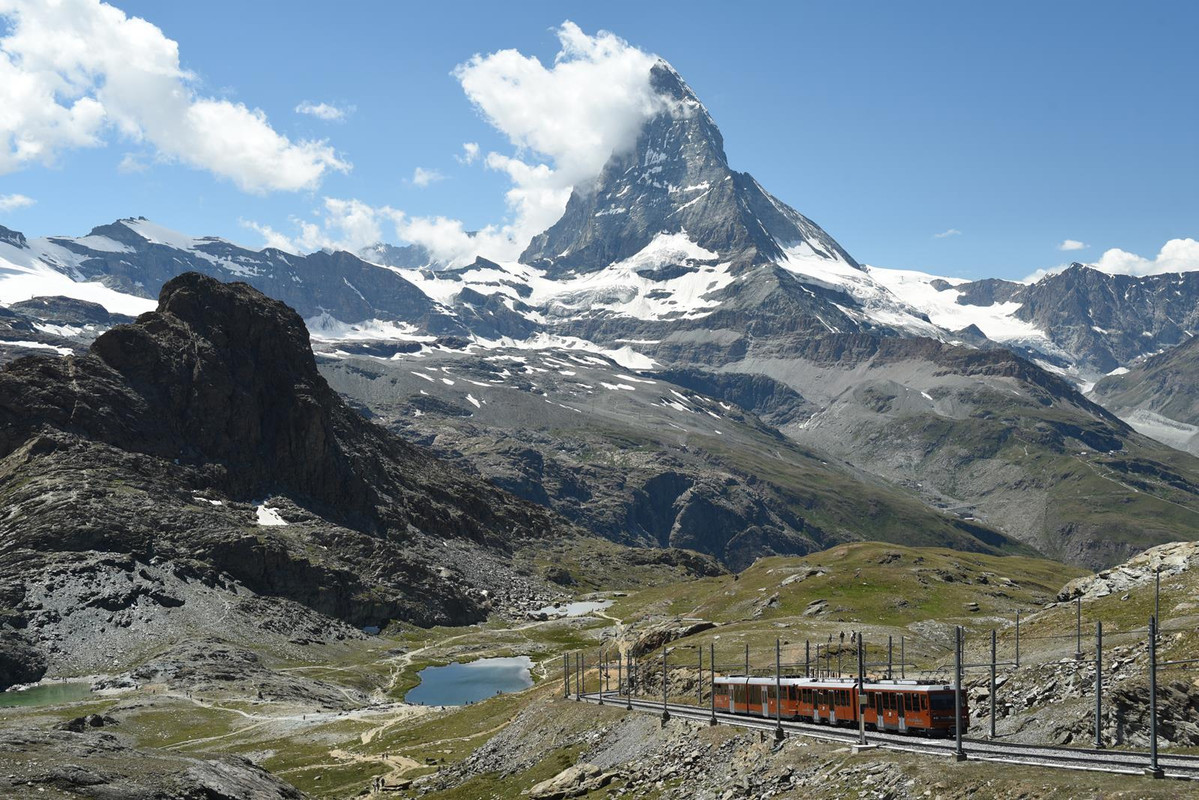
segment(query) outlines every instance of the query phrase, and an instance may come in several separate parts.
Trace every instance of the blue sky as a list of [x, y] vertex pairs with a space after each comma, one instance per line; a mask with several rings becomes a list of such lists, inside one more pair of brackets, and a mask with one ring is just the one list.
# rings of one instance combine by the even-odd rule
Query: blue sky
[[[568, 18], [588, 34], [608, 29], [634, 47], [667, 58], [689, 82], [723, 130], [729, 161], [827, 229], [860, 261], [958, 276], [1015, 278], [1071, 260], [1094, 261], [1112, 247], [1151, 258], [1171, 239], [1199, 238], [1199, 48], [1194, 47], [1199, 3], [759, 3], [398, 3], [207, 2], [202, 3], [116, 2], [118, 9], [148, 21], [178, 45], [178, 57], [194, 94], [262, 110], [271, 129], [291, 142], [325, 140], [320, 178], [301, 187], [247, 187], [229, 175], [244, 164], [213, 171], [109, 125], [90, 146], [60, 146], [51, 164], [24, 161], [0, 174], [0, 224], [34, 235], [79, 233], [122, 216], [141, 215], [194, 235], [217, 235], [257, 247], [265, 241], [250, 223], [292, 236], [327, 213], [326, 196], [421, 216], [459, 218], [469, 230], [503, 222], [514, 213], [504, 200], [510, 178], [480, 162], [460, 164], [462, 142], [478, 142], [481, 152], [519, 153], [476, 109], [451, 71], [474, 54], [512, 48], [550, 65], [561, 47], [554, 31]], [[332, 122], [294, 111], [303, 100], [347, 110], [344, 119]], [[422, 188], [412, 181], [417, 166], [445, 176]], [[1088, 245], [1070, 253], [1057, 249], [1067, 239]], [[1, 201], [16, 194], [34, 201], [27, 206]]]

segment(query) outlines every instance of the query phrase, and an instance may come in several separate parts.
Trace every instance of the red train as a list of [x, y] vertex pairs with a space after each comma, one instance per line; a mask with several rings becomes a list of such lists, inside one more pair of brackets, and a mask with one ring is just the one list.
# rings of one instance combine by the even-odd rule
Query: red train
[[[781, 678], [782, 705], [779, 712], [775, 677], [728, 676], [716, 678], [714, 682], [716, 710], [772, 719], [779, 713], [783, 719], [851, 726], [858, 726], [858, 687], [855, 679]], [[955, 699], [953, 685], [900, 680], [883, 680], [864, 683], [863, 690], [865, 695], [864, 718], [867, 729], [938, 735], [954, 734]], [[970, 720], [965, 696], [963, 692], [960, 722], [964, 733]]]

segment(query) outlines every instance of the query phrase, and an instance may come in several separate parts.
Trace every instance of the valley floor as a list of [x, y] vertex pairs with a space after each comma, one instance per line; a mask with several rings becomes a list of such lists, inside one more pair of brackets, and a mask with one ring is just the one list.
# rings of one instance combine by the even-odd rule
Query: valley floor
[[[651, 667], [669, 646], [671, 700], [696, 702], [696, 654], [715, 646], [719, 672], [741, 666], [747, 643], [753, 669], [771, 671], [777, 638], [784, 663], [802, 670], [806, 644], [839, 642], [839, 632], [861, 633], [868, 643], [869, 661], [885, 665], [887, 637], [904, 642], [908, 676], [933, 674], [949, 660], [952, 626], [962, 624], [967, 631], [967, 663], [980, 663], [987, 655], [991, 627], [998, 628], [1000, 660], [1010, 653], [1015, 612], [1021, 611], [1022, 665], [1001, 667], [997, 728], [1000, 740], [1088, 746], [1093, 724], [1090, 661], [1074, 659], [1077, 591], [1087, 623], [1102, 617], [1110, 638], [1105, 650], [1111, 692], [1105, 726], [1109, 747], [1142, 748], [1145, 743], [1136, 690], [1145, 682], [1136, 621], [1152, 604], [1152, 587], [1134, 564], [1097, 578], [1040, 560], [864, 543], [801, 558], [766, 558], [736, 576], [720, 576], [643, 590], [587, 616], [536, 621], [494, 621], [468, 628], [390, 628], [378, 636], [315, 648], [310, 663], [259, 653], [267, 674], [239, 670], [245, 654], [237, 647], [214, 640], [198, 644], [208, 657], [190, 657], [154, 683], [128, 681], [128, 674], [95, 680], [107, 688], [80, 701], [0, 710], [0, 794], [14, 797], [351, 797], [509, 798], [533, 790], [530, 797], [626, 795], [645, 798], [811, 797], [1199, 797], [1199, 785], [1139, 777], [964, 762], [885, 750], [856, 754], [837, 744], [793, 736], [777, 747], [768, 735], [676, 719], [663, 726], [655, 716], [563, 700], [563, 654], [584, 653], [590, 687], [596, 688], [601, 648], [645, 658]], [[462, 707], [426, 707], [402, 702], [426, 666], [493, 656], [529, 655], [534, 688]], [[1184, 565], [1162, 578], [1163, 658], [1195, 657], [1195, 572]], [[1163, 729], [1189, 752], [1199, 752], [1199, 682], [1194, 671], [1162, 673], [1169, 700], [1162, 706]], [[988, 724], [987, 670], [972, 669], [967, 676], [974, 736], [985, 736]], [[643, 671], [643, 692], [659, 697], [657, 669]], [[1078, 576], [1060, 595], [1060, 581]], [[1177, 552], [1161, 558], [1178, 567]]]

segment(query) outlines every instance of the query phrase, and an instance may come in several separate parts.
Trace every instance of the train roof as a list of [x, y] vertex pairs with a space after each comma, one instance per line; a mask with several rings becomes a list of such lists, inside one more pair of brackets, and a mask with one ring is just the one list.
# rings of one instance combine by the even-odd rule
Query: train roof
[[[823, 679], [784, 677], [777, 679], [773, 677], [731, 675], [733, 676], [717, 676], [714, 681], [718, 684], [764, 686], [775, 686], [776, 681], [782, 685], [806, 688], [831, 689], [844, 689], [857, 688], [857, 678], [839, 678]], [[950, 683], [940, 682], [934, 683], [911, 680], [868, 680], [864, 685], [865, 690], [912, 691], [952, 691], [954, 686]]]

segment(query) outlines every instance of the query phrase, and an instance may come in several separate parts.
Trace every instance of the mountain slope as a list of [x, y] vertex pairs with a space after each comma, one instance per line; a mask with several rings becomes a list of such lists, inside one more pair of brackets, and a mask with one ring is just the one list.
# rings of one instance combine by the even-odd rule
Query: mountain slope
[[1144, 361], [1121, 373], [1104, 378], [1095, 385], [1090, 396], [1141, 432], [1173, 447], [1199, 455], [1199, 340], [1191, 337], [1181, 345]]
[[[304, 257], [269, 248], [256, 252], [216, 238], [194, 238], [176, 233], [142, 218], [129, 218], [95, 228], [85, 237], [53, 237], [31, 241], [12, 231], [0, 246], [0, 261], [42, 269], [38, 278], [47, 288], [25, 296], [2, 296], [21, 289], [17, 285], [6, 291], [8, 281], [0, 282], [0, 299], [7, 301], [55, 293], [54, 270], [82, 284], [100, 287], [91, 298], [114, 310], [115, 298], [124, 298], [124, 306], [138, 305], [132, 298], [155, 298], [166, 281], [189, 270], [223, 280], [241, 280], [296, 309], [305, 319], [326, 313], [348, 323], [372, 319], [404, 319], [435, 327], [441, 313], [429, 298], [392, 270], [380, 268], [348, 253], [319, 251]], [[139, 311], [154, 305], [142, 302]]]
[[[900, 484], [925, 503], [983, 521], [1045, 552], [1091, 566], [1111, 563], [1152, 542], [1192, 536], [1199, 463], [1144, 438], [1080, 396], [1063, 376], [1085, 383], [1117, 362], [1186, 335], [1188, 278], [1124, 279], [1077, 267], [1029, 285], [1000, 281], [970, 282], [860, 265], [819, 227], [729, 167], [718, 127], [677, 73], [661, 62], [649, 75], [669, 108], [646, 123], [630, 150], [614, 153], [593, 185], [577, 188], [561, 220], [529, 245], [521, 263], [482, 259], [452, 270], [379, 265], [345, 253], [295, 257], [172, 234], [144, 220], [124, 220], [80, 238], [27, 241], [10, 231], [6, 255], [134, 291], [191, 264], [215, 274], [243, 274], [266, 292], [301, 303], [318, 352], [338, 358], [367, 356], [408, 377], [367, 384], [351, 379], [338, 386], [381, 414], [430, 412], [412, 431], [502, 484], [572, 514], [569, 480], [529, 481], [526, 466], [496, 452], [525, 452], [504, 429], [536, 431], [537, 416], [527, 404], [448, 410], [435, 422], [429, 409], [409, 402], [421, 365], [581, 350], [642, 375], [657, 370], [717, 402], [751, 404], [765, 379], [787, 413], [775, 423], [814, 459], [846, 462], [884, 485]], [[593, 475], [603, 511], [579, 511], [574, 518], [615, 539], [663, 543], [691, 541], [664, 523], [678, 518], [660, 507], [648, 522], [616, 513], [636, 494], [617, 471]], [[770, 532], [755, 540], [764, 548], [805, 548], [820, 540], [773, 509], [769, 491], [738, 487], [739, 507], [726, 527]], [[755, 463], [746, 473], [765, 479], [754, 441], [708, 438], [694, 446], [722, 468]], [[550, 431], [531, 458], [565, 474], [572, 426]], [[705, 537], [700, 549], [736, 564], [749, 555], [734, 534]], [[634, 459], [646, 441], [626, 436], [623, 422], [594, 441]], [[571, 405], [576, 388], [530, 377], [542, 403]], [[669, 484], [670, 508], [695, 485], [714, 493], [690, 455], [691, 477]], [[418, 249], [371, 249], [378, 261], [415, 265], [429, 256]], [[46, 338], [33, 345], [69, 349], [78, 343]], [[466, 441], [479, 434], [489, 443], [475, 449]], [[619, 413], [636, 418], [632, 403]], [[472, 420], [490, 417], [483, 431]]]
[[[553, 509], [586, 529], [627, 545], [686, 548], [711, 555], [737, 570], [764, 555], [806, 553], [840, 542], [870, 539], [926, 543], [980, 552], [1020, 552], [1024, 547], [989, 528], [930, 510], [893, 487], [793, 443], [745, 407], [782, 422], [804, 412], [805, 399], [768, 379], [690, 371], [673, 374], [636, 373], [594, 354], [564, 348], [477, 355], [444, 351], [413, 360], [386, 361], [343, 356], [321, 359], [321, 370], [335, 389], [369, 407], [374, 419], [522, 497]], [[671, 379], [704, 388], [698, 392]]]
[[850, 335], [751, 347], [740, 361], [723, 364], [722, 370], [761, 373], [794, 388], [804, 387], [805, 397], [821, 410], [782, 429], [798, 442], [828, 451], [854, 465], [911, 488], [932, 503], [980, 519], [1056, 559], [1093, 568], [1112, 564], [1152, 544], [1195, 538], [1199, 516], [1199, 461], [1138, 434], [1110, 413], [1084, 398], [1066, 381], [1005, 350], [978, 350], [925, 340]]
[[[213, 629], [251, 642], [259, 635], [285, 648], [357, 634], [350, 626], [381, 625], [392, 618], [425, 625], [476, 622], [492, 611], [513, 612], [554, 595], [541, 576], [516, 574], [511, 558], [521, 547], [583, 541], [582, 532], [557, 516], [454, 468], [363, 419], [343, 403], [318, 374], [303, 323], [295, 312], [244, 284], [227, 284], [190, 272], [165, 284], [157, 311], [99, 336], [86, 356], [21, 358], [0, 370], [0, 582], [0, 635], [43, 654], [42, 669], [77, 673], [135, 659], [171, 639]], [[668, 552], [658, 570], [663, 577], [675, 571]], [[624, 551], [608, 547], [613, 564], [623, 563]]]

